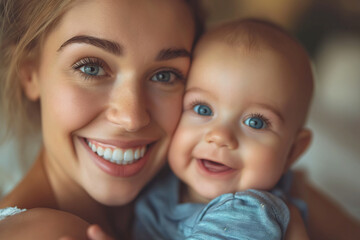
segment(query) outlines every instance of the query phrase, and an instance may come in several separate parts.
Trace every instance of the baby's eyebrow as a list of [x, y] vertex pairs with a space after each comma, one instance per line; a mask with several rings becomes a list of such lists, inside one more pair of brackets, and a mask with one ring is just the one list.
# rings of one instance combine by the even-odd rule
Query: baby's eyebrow
[[59, 52], [60, 51], [65, 47], [71, 44], [78, 43], [82, 43], [92, 45], [99, 48], [116, 55], [119, 56], [123, 54], [123, 48], [119, 43], [112, 41], [95, 37], [86, 35], [80, 35], [71, 38], [64, 42], [57, 51]]
[[192, 88], [188, 88], [186, 91], [186, 93], [199, 92], [203, 92], [208, 93], [208, 91], [199, 87], [190, 87]]
[[270, 111], [276, 115], [281, 121], [283, 124], [285, 121], [285, 120], [282, 115], [277, 109], [270, 105], [261, 103], [259, 103], [255, 104], [266, 109]]

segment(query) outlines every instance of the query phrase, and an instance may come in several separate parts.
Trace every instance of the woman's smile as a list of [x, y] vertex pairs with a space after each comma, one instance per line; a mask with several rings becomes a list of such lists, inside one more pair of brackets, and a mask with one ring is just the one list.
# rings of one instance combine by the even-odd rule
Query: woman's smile
[[144, 156], [145, 152], [146, 154], [147, 145], [139, 146], [135, 148], [121, 148], [116, 146], [110, 145], [104, 145], [101, 143], [94, 140], [85, 139], [85, 140], [88, 144], [89, 148], [99, 156], [113, 163], [120, 165], [124, 165], [131, 164], [137, 161]]
[[90, 139], [82, 138], [80, 139], [87, 151], [90, 156], [90, 158], [95, 164], [99, 168], [106, 173], [112, 176], [125, 178], [135, 175], [141, 171], [149, 158], [149, 155], [152, 149], [153, 144], [140, 144], [136, 146], [125, 148], [127, 147], [121, 147], [97, 141]]

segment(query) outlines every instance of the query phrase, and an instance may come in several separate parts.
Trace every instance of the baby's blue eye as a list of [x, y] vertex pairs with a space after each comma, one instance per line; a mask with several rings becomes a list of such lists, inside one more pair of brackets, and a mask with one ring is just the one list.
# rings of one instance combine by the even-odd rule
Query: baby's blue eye
[[198, 104], [194, 106], [193, 110], [198, 114], [204, 116], [211, 116], [213, 114], [211, 108], [205, 105], [199, 104]]
[[266, 124], [264, 120], [258, 117], [250, 117], [246, 119], [244, 123], [252, 128], [257, 129], [262, 129], [266, 127]]
[[150, 79], [154, 81], [165, 82], [169, 82], [171, 81], [172, 73], [167, 71], [161, 71], [163, 72], [159, 72], [154, 75], [154, 76]]
[[90, 65], [85, 65], [79, 68], [79, 70], [83, 72], [85, 74], [93, 76], [101, 76], [105, 75], [105, 71], [104, 70], [101, 66], [96, 65], [92, 65], [88, 64]]

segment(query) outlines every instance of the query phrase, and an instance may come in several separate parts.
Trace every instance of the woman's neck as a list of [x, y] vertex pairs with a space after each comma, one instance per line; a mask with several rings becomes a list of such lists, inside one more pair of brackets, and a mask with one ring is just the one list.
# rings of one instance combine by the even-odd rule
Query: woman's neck
[[113, 225], [114, 223], [110, 213], [109, 208], [93, 199], [80, 185], [60, 168], [50, 160], [48, 154], [44, 151], [42, 160], [47, 177], [53, 193], [57, 209], [68, 212], [80, 217], [91, 224], [95, 223], [98, 224], [106, 231], [113, 234]]

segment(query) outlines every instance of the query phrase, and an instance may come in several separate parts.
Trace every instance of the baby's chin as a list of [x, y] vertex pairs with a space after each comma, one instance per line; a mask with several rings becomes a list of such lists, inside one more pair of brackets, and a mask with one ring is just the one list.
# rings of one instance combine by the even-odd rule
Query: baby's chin
[[209, 202], [214, 199], [220, 196], [226, 194], [239, 192], [236, 189], [232, 190], [231, 189], [227, 190], [221, 189], [207, 189], [201, 188], [203, 189], [198, 189], [197, 194], [198, 202], [202, 202], [205, 203]]
[[227, 194], [234, 194], [238, 192], [243, 192], [250, 189], [254, 189], [263, 191], [267, 191], [272, 188], [266, 188], [258, 186], [256, 187], [248, 185], [246, 186], [242, 186], [242, 188], [238, 187], [240, 186], [234, 187], [230, 187], [226, 189], [226, 188], [218, 186], [219, 187], [203, 186], [196, 186], [196, 188], [194, 188], [196, 199], [197, 197], [197, 202], [207, 203], [216, 198], [222, 195]]

